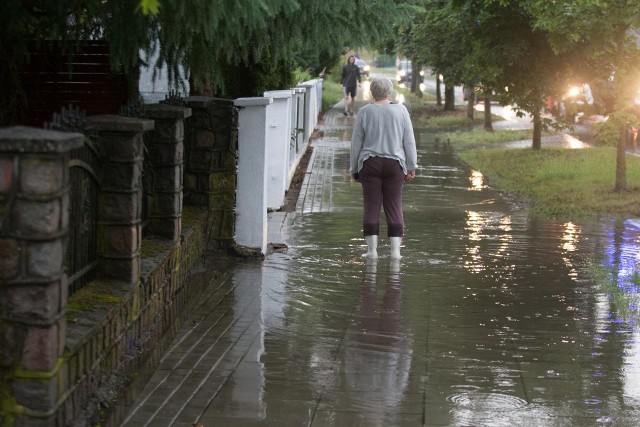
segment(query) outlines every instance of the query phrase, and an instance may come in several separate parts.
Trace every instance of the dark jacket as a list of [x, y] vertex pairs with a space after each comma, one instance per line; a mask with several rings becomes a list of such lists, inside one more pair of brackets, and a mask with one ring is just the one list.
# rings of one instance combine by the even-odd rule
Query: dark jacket
[[343, 68], [340, 82], [342, 86], [349, 87], [354, 87], [358, 84], [356, 83], [361, 81], [360, 71], [358, 66], [354, 64], [346, 64]]

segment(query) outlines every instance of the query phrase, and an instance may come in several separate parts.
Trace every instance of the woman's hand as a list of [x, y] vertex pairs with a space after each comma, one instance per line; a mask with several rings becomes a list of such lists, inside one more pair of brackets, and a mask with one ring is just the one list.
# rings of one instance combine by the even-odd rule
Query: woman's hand
[[408, 172], [405, 176], [405, 181], [410, 181], [414, 179], [415, 177], [415, 171], [408, 171]]
[[358, 182], [359, 182], [360, 178], [359, 180], [359, 173], [356, 173], [352, 174], [353, 179]]

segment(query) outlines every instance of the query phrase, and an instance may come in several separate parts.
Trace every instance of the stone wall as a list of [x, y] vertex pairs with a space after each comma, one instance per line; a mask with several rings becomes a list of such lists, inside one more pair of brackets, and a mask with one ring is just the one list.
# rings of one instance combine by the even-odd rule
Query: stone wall
[[[161, 340], [170, 340], [175, 332], [172, 328], [180, 320], [180, 314], [202, 291], [203, 285], [194, 286], [194, 281], [188, 280], [190, 273], [202, 261], [206, 240], [206, 209], [188, 206], [184, 215], [190, 219], [184, 223], [178, 244], [173, 243], [167, 239], [151, 236], [142, 240], [141, 281], [136, 285], [110, 280], [96, 280], [78, 292], [70, 301], [67, 315], [69, 327], [66, 342], [68, 359], [63, 366], [69, 378], [68, 396], [58, 414], [73, 414], [76, 425], [89, 425], [96, 422], [98, 412], [106, 410], [140, 372], [144, 372], [143, 366], [153, 366], [156, 347]], [[59, 415], [59, 421], [69, 422], [68, 415]]]
[[[84, 145], [85, 135], [30, 128], [0, 128], [0, 426], [33, 426], [89, 425], [105, 404], [115, 398], [125, 381], [144, 364], [152, 363], [153, 350], [162, 337], [170, 337], [172, 322], [167, 320], [181, 312], [203, 288], [186, 279], [196, 265], [202, 261], [212, 234], [211, 226], [216, 225], [216, 237], [233, 238], [215, 214], [234, 208], [216, 200], [233, 203], [235, 186], [235, 148], [227, 137], [224, 149], [220, 144], [224, 139], [213, 132], [215, 143], [196, 132], [197, 146], [218, 159], [208, 169], [195, 167], [205, 182], [190, 191], [194, 203], [184, 208], [182, 204], [185, 121], [191, 114], [189, 107], [151, 106], [146, 113], [154, 120], [111, 116], [92, 117], [88, 123], [97, 134], [95, 142], [100, 148], [101, 160], [98, 218], [99, 277], [69, 296], [64, 253], [69, 228], [70, 152]], [[143, 134], [150, 131], [146, 150], [154, 162], [156, 204], [150, 207], [149, 234], [142, 237], [141, 226], [142, 171], [144, 151]], [[209, 119], [219, 113], [213, 104], [206, 103]], [[224, 135], [233, 135], [232, 122], [226, 124]]]

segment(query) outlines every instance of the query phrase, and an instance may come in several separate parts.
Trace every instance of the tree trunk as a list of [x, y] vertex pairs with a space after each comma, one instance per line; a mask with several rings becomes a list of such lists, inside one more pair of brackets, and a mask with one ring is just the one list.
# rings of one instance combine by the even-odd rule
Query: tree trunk
[[192, 72], [189, 77], [189, 96], [213, 96], [213, 91], [209, 83], [209, 79], [205, 75], [201, 74], [200, 79], [196, 81], [194, 77], [195, 72]]
[[473, 121], [475, 114], [475, 88], [468, 85], [464, 85], [463, 92], [464, 97], [467, 101], [467, 118]]
[[444, 110], [447, 111], [455, 111], [454, 92], [454, 87], [445, 82], [445, 95]]
[[492, 122], [491, 103], [491, 99], [488, 95], [484, 99], [484, 130], [489, 132], [493, 132]]
[[536, 150], [540, 150], [541, 148], [542, 121], [540, 113], [540, 110], [536, 108], [533, 114], [533, 130], [532, 149]]
[[619, 138], [617, 145], [616, 168], [616, 174], [615, 191], [624, 191], [627, 189], [626, 176], [626, 154], [625, 143], [624, 130]]
[[439, 74], [436, 74], [436, 90], [437, 106], [442, 106], [442, 102], [441, 87], [440, 83]]
[[420, 67], [413, 58], [411, 62], [412, 66], [412, 70], [411, 89], [411, 93], [418, 94], [419, 94], [420, 90], [420, 81], [421, 77], [419, 73]]

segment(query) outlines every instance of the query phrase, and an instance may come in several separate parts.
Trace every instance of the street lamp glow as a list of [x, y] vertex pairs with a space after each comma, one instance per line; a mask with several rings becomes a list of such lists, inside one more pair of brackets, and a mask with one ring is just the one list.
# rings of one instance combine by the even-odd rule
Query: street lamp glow
[[574, 97], [579, 95], [580, 93], [580, 88], [574, 86], [570, 88], [567, 94], [568, 97]]

